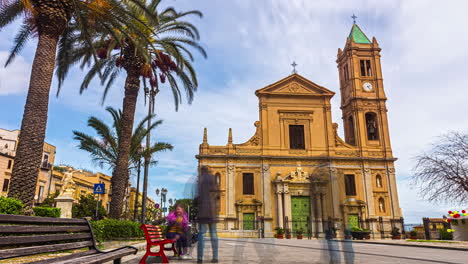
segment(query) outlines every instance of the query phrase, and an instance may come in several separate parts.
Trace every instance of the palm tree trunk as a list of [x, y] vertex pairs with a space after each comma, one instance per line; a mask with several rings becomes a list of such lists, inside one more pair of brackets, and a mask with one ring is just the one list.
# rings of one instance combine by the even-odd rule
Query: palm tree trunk
[[[151, 158], [151, 154], [149, 152], [150, 146], [151, 148], [151, 140], [150, 138], [151, 134], [150, 130], [151, 124], [151, 118], [148, 118], [147, 125], [148, 133], [146, 137], [146, 148], [148, 152], [145, 156], [144, 163], [144, 170], [143, 189], [142, 204], [142, 208], [141, 223], [144, 224], [146, 219], [147, 199], [148, 180], [149, 174], [149, 166]], [[149, 94], [148, 115], [150, 117], [152, 113], [152, 106], [154, 102], [154, 97], [151, 95], [153, 94], [150, 90]]]
[[138, 161], [137, 178], [137, 184], [135, 197], [134, 206], [134, 212], [133, 221], [136, 222], [138, 221], [138, 213], [139, 193], [140, 179], [141, 163], [141, 159], [140, 156]]
[[43, 154], [43, 148], [48, 115], [48, 110], [49, 94], [54, 70], [58, 37], [50, 34], [39, 34], [38, 42], [34, 60], [32, 66], [29, 88], [21, 126], [11, 179], [10, 189], [8, 196], [20, 199], [27, 207], [31, 207], [34, 201], [36, 190], [37, 180]]
[[118, 154], [116, 168], [111, 179], [112, 193], [110, 205], [110, 218], [119, 219], [122, 214], [123, 203], [125, 194], [125, 190], [128, 185], [129, 175], [129, 161], [131, 140], [133, 129], [134, 119], [140, 82], [138, 73], [127, 71], [127, 76], [125, 86], [125, 96], [123, 102], [123, 108], [121, 124], [120, 139], [118, 146]]

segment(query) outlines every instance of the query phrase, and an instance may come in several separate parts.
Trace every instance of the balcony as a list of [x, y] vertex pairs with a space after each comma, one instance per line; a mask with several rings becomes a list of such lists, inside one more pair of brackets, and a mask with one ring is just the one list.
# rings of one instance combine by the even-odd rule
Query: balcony
[[15, 156], [15, 151], [11, 150], [6, 148], [0, 147], [0, 153], [13, 157]]
[[43, 170], [51, 170], [52, 166], [52, 164], [45, 161], [43, 163], [42, 161], [40, 168]]

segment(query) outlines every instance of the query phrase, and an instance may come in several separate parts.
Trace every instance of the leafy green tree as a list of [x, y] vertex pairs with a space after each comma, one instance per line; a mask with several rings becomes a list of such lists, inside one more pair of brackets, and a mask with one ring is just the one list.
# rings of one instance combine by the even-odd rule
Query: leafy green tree
[[76, 55], [71, 52], [73, 47], [78, 44], [83, 48], [82, 55], [93, 59], [95, 51], [93, 41], [99, 34], [110, 35], [130, 29], [138, 35], [149, 30], [141, 19], [129, 12], [125, 3], [135, 3], [132, 10], [140, 10], [146, 19], [153, 20], [152, 13], [142, 10], [146, 7], [140, 3], [144, 0], [1, 0], [0, 5], [0, 30], [20, 17], [22, 18], [22, 24], [14, 40], [14, 44], [5, 66], [9, 65], [24, 46], [29, 39], [37, 37], [37, 46], [35, 56], [33, 61], [27, 98], [25, 106], [11, 179], [10, 188], [8, 196], [22, 200], [26, 207], [31, 207], [33, 203], [38, 174], [41, 163], [48, 113], [48, 108], [50, 89], [56, 61], [57, 63], [57, 76], [59, 80], [59, 88], [73, 63], [69, 59]]
[[[82, 195], [79, 200], [78, 203], [73, 205], [72, 210], [72, 216], [73, 218], [77, 218], [90, 217], [95, 218], [96, 212], [96, 203], [97, 201], [93, 194], [88, 194], [86, 195]], [[106, 210], [102, 204], [102, 201], [98, 201], [98, 220], [100, 220], [107, 216], [108, 214]]]
[[[189, 104], [192, 100], [198, 84], [196, 74], [192, 62], [194, 58], [190, 50], [193, 48], [206, 57], [204, 49], [198, 44], [199, 36], [197, 28], [192, 24], [184, 20], [188, 16], [193, 15], [201, 17], [202, 13], [198, 11], [178, 12], [171, 6], [158, 12], [161, 0], [151, 0], [141, 2], [151, 13], [157, 15], [157, 19], [152, 19], [140, 9], [129, 3], [128, 8], [134, 16], [142, 19], [148, 27], [144, 34], [140, 34], [141, 28], [137, 33], [130, 27], [117, 34], [109, 34], [94, 42], [94, 46], [97, 50], [97, 56], [102, 59], [92, 65], [81, 86], [81, 92], [87, 88], [93, 78], [101, 73], [101, 83], [105, 85], [103, 101], [109, 89], [120, 73], [125, 72], [126, 76], [125, 85], [125, 95], [123, 101], [122, 124], [120, 133], [122, 140], [118, 142], [119, 153], [112, 179], [113, 195], [111, 202], [110, 214], [112, 218], [121, 218], [125, 190], [129, 177], [128, 168], [129, 158], [131, 154], [131, 138], [138, 95], [140, 87], [140, 80], [143, 80], [146, 93], [153, 97], [159, 92], [160, 84], [168, 82], [173, 94], [176, 110], [182, 99], [180, 85], [184, 88]], [[80, 57], [81, 47], [77, 47], [75, 61], [82, 60], [82, 64], [86, 65], [91, 62], [90, 57], [85, 54]], [[150, 42], [146, 42], [149, 38]]]

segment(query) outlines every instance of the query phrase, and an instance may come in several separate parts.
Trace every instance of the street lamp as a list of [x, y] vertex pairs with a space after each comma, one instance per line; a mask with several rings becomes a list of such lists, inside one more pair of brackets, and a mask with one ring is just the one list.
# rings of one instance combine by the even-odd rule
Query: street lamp
[[161, 202], [164, 203], [164, 208], [165, 206], [166, 201], [166, 197], [168, 190], [166, 188], [162, 188], [161, 191]]
[[140, 179], [141, 161], [143, 151], [143, 147], [140, 145], [137, 150], [138, 159], [137, 166], [138, 166], [137, 171], [137, 185], [135, 197], [134, 206], [134, 213], [133, 220], [136, 222], [138, 218], [138, 212], [139, 194]]

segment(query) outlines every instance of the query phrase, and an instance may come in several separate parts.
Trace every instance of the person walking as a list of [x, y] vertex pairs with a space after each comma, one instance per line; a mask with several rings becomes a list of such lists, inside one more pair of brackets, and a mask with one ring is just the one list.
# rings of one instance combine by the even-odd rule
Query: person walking
[[201, 167], [198, 180], [197, 197], [198, 210], [197, 219], [199, 226], [197, 257], [197, 263], [203, 263], [204, 239], [207, 231], [209, 229], [212, 249], [212, 258], [211, 263], [218, 263], [218, 240], [216, 226], [217, 211], [216, 208], [216, 200], [218, 195], [219, 187], [217, 183], [214, 179], [215, 176], [210, 174], [206, 167]]

